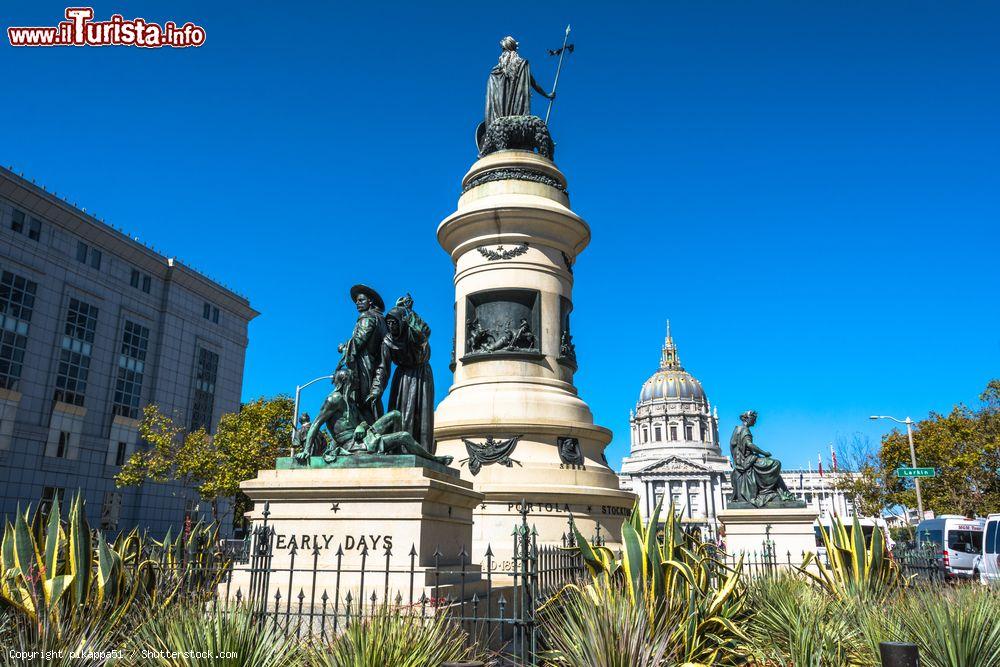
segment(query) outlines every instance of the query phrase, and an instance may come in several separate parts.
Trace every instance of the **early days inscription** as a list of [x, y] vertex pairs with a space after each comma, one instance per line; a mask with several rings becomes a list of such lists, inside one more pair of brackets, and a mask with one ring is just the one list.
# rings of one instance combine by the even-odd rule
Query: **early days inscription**
[[334, 549], [341, 547], [345, 552], [356, 551], [361, 552], [367, 547], [369, 551], [391, 549], [393, 544], [393, 536], [377, 534], [346, 535], [339, 539], [334, 534], [276, 534], [274, 546], [278, 550], [289, 550], [294, 548], [298, 551], [317, 548], [321, 550]]

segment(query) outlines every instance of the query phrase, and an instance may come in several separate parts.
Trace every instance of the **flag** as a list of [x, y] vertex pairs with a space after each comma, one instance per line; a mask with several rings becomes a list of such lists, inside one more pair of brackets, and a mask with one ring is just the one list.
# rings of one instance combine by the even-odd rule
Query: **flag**
[[568, 44], [555, 50], [547, 50], [550, 56], [557, 56], [563, 53], [564, 49], [568, 53], [572, 53], [574, 50], [574, 44]]
[[820, 477], [823, 477], [823, 468], [822, 457], [821, 452], [818, 457], [818, 469]]
[[838, 469], [837, 459], [833, 444], [831, 444], [830, 449], [831, 449], [832, 465], [832, 469], [835, 473]]

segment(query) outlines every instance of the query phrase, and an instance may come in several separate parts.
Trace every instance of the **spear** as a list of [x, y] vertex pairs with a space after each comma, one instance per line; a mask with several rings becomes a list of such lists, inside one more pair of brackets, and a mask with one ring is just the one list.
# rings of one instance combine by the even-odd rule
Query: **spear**
[[[558, 50], [559, 58], [552, 91], [553, 98], [554, 98], [565, 53], [567, 49], [567, 44], [570, 31], [570, 25], [567, 25], [564, 37], [564, 41], [562, 47]], [[551, 112], [554, 101], [555, 100], [550, 98], [545, 119], [546, 126], [547, 125]], [[572, 45], [568, 48], [572, 51]]]

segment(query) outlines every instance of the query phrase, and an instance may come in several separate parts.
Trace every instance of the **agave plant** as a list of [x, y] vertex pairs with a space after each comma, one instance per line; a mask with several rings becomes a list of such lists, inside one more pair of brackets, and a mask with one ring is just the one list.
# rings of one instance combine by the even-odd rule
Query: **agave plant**
[[53, 630], [58, 636], [64, 628], [75, 628], [98, 619], [114, 626], [128, 615], [136, 605], [159, 607], [168, 604], [182, 591], [192, 590], [190, 573], [168, 578], [161, 576], [162, 568], [149, 556], [151, 548], [144, 537], [133, 531], [109, 544], [101, 532], [92, 532], [87, 521], [82, 496], [77, 494], [71, 502], [66, 523], [61, 520], [59, 505], [55, 503], [45, 519], [40, 511], [18, 511], [13, 523], [7, 522], [0, 547], [0, 599], [10, 605], [39, 632]]
[[841, 601], [858, 600], [880, 600], [905, 583], [898, 565], [891, 557], [881, 530], [874, 530], [871, 534], [870, 544], [866, 546], [864, 534], [857, 518], [853, 518], [852, 530], [848, 531], [843, 521], [835, 516], [831, 527], [820, 531], [826, 548], [826, 563], [811, 552], [807, 554], [800, 569], [828, 593]]
[[738, 647], [746, 638], [739, 625], [745, 617], [742, 578], [742, 561], [731, 569], [714, 556], [710, 545], [700, 543], [697, 538], [683, 530], [671, 505], [660, 534], [661, 501], [656, 507], [648, 523], [643, 525], [636, 504], [627, 522], [623, 523], [621, 536], [622, 552], [618, 556], [605, 546], [591, 544], [573, 527], [578, 549], [592, 577], [592, 582], [580, 589], [573, 585], [567, 586], [550, 604], [569, 593], [581, 593], [595, 605], [603, 605], [618, 585], [622, 587], [630, 602], [645, 612], [649, 627], [657, 627], [661, 615], [676, 616], [683, 620], [671, 629], [670, 640], [681, 662], [693, 664], [722, 664], [739, 661]]
[[461, 662], [472, 658], [474, 650], [466, 646], [466, 633], [444, 614], [436, 614], [426, 618], [403, 609], [395, 608], [383, 604], [372, 611], [371, 615], [350, 624], [345, 631], [329, 645], [317, 645], [310, 664], [338, 667], [438, 667], [445, 662]]

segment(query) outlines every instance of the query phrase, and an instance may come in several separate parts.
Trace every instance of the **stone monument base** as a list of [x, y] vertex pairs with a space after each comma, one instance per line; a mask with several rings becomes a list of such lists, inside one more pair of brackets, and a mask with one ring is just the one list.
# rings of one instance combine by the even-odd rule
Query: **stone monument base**
[[[309, 467], [290, 458], [278, 458], [275, 470], [261, 470], [256, 478], [240, 485], [255, 505], [248, 515], [254, 529], [266, 526], [274, 531], [269, 544], [257, 549], [245, 566], [237, 565], [232, 582], [227, 587], [231, 598], [239, 591], [259, 596], [263, 587], [269, 602], [302, 596], [307, 607], [326, 596], [330, 606], [351, 592], [353, 601], [362, 596], [369, 605], [375, 592], [376, 601], [401, 599], [405, 604], [422, 597], [469, 597], [484, 587], [478, 564], [471, 563], [473, 509], [483, 501], [483, 495], [474, 491], [471, 483], [461, 479], [457, 470], [410, 456], [353, 455], [327, 465], [315, 458]], [[266, 584], [260, 570], [267, 570]]]
[[773, 554], [773, 562], [780, 566], [800, 566], [805, 553], [816, 551], [815, 533], [813, 524], [819, 513], [813, 509], [798, 507], [769, 507], [749, 509], [734, 509], [730, 507], [718, 514], [718, 518], [725, 530], [724, 540], [727, 554], [735, 559], [744, 554], [745, 561], [762, 561], [767, 553]]

